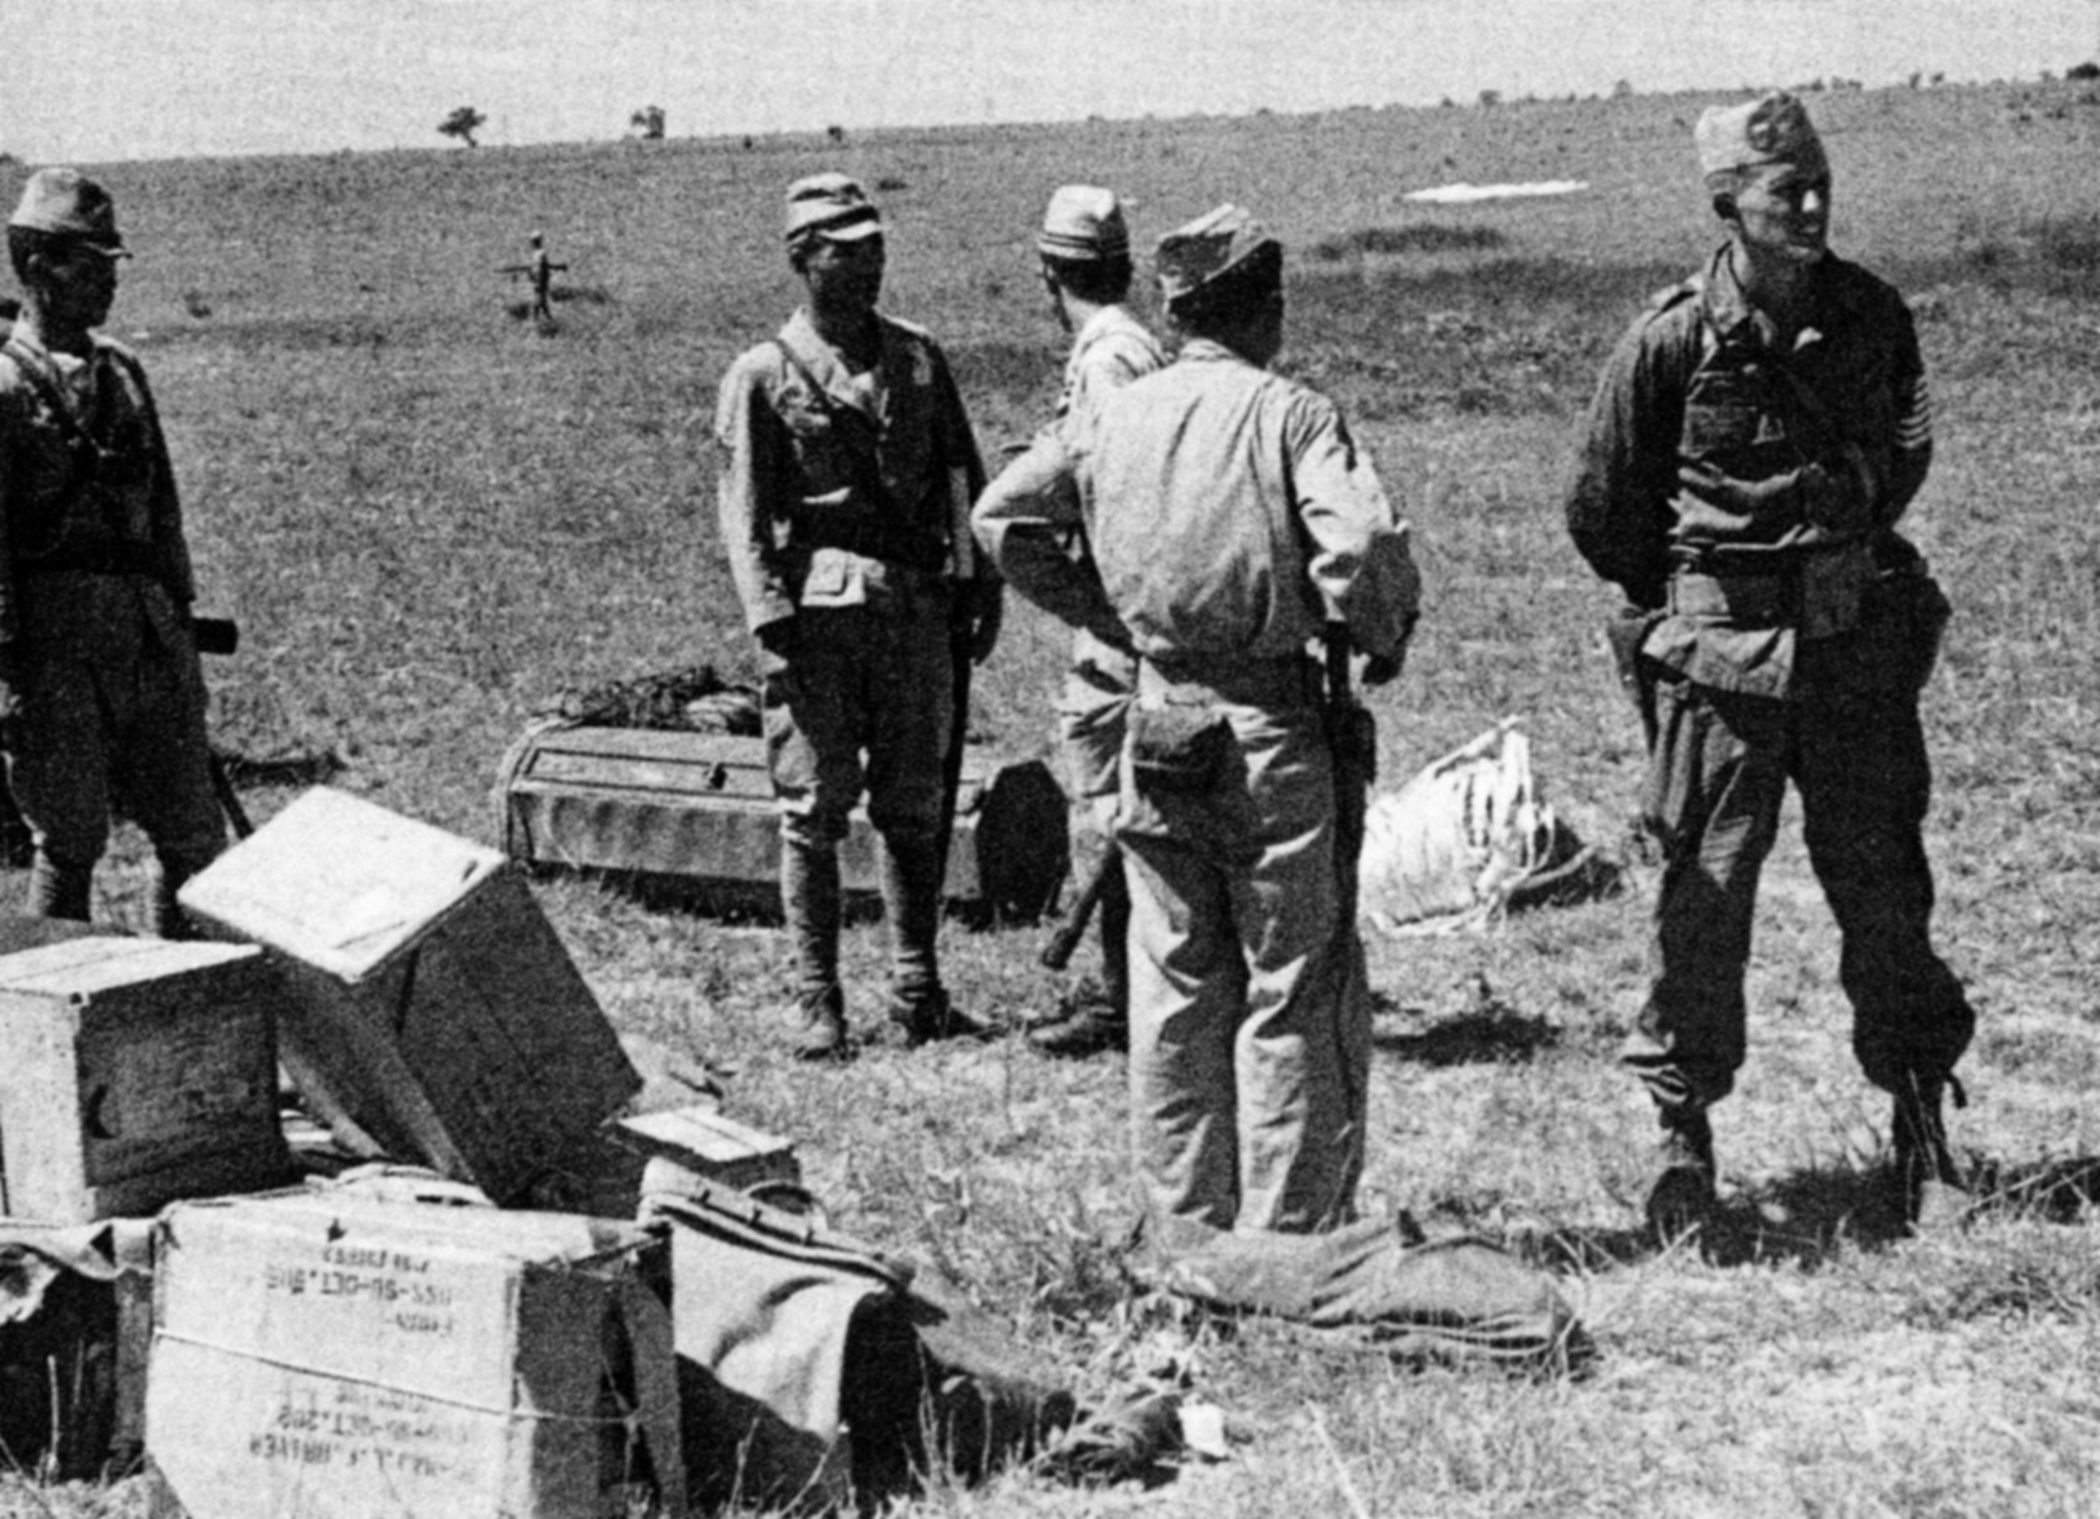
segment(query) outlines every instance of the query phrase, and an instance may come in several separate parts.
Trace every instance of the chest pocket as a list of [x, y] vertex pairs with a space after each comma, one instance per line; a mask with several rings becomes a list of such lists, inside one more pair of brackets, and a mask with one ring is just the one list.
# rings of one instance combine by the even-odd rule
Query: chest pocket
[[842, 498], [854, 480], [852, 460], [846, 450], [852, 445], [841, 434], [840, 424], [823, 404], [796, 386], [783, 391], [776, 400], [776, 411], [789, 436], [802, 477], [805, 498]]

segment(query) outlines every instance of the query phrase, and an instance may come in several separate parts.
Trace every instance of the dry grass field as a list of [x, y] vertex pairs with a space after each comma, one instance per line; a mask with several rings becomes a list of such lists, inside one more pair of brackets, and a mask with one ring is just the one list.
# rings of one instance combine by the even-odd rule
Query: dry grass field
[[[1484, 935], [1373, 943], [1378, 1020], [1369, 1201], [1510, 1243], [1561, 1275], [1603, 1351], [1595, 1375], [1566, 1385], [1411, 1370], [1266, 1328], [1177, 1325], [1130, 1291], [1119, 1258], [1131, 1222], [1116, 1062], [1051, 1063], [1017, 1039], [915, 1052], [875, 1044], [847, 1070], [798, 1068], [775, 1045], [779, 936], [566, 878], [541, 899], [613, 1018], [723, 1072], [732, 1114], [798, 1138], [812, 1183], [851, 1232], [943, 1263], [1047, 1365], [1091, 1389], [1175, 1362], [1243, 1437], [1229, 1461], [1193, 1464], [1156, 1487], [1076, 1491], [1024, 1470], [973, 1492], [938, 1483], [900, 1515], [1536, 1515], [2083, 1516], [2100, 1494], [2100, 1238], [2083, 1191], [2040, 1186], [2100, 1154], [2100, 681], [2100, 194], [2100, 95], [2070, 84], [1815, 95], [1837, 172], [1836, 243], [1912, 296], [1940, 407], [1940, 458], [1910, 523], [1959, 610], [1925, 713], [1939, 780], [1928, 840], [1941, 879], [1940, 939], [1983, 1015], [1955, 1138], [2007, 1181], [2007, 1196], [1954, 1239], [1900, 1241], [1876, 1202], [1888, 1112], [1852, 1066], [1832, 928], [1791, 831], [1769, 868], [1752, 975], [1752, 1061], [1716, 1121], [1729, 1223], [1701, 1247], [1659, 1248], [1636, 1227], [1652, 1125], [1612, 1055], [1639, 998], [1649, 878], [1615, 899], [1522, 915]], [[714, 538], [709, 425], [715, 382], [735, 350], [773, 330], [796, 296], [775, 235], [781, 187], [832, 164], [863, 176], [894, 220], [889, 306], [945, 341], [988, 450], [1046, 416], [1062, 346], [1035, 283], [1028, 235], [1048, 189], [1070, 179], [1121, 187], [1142, 241], [1228, 197], [1257, 208], [1291, 246], [1288, 368], [1336, 396], [1417, 528], [1430, 599], [1408, 677], [1376, 695], [1388, 781], [1511, 713], [1523, 716], [1548, 798], [1592, 840], [1629, 850], [1639, 733], [1609, 676], [1597, 628], [1610, 600], [1564, 542], [1558, 492], [1601, 356], [1646, 295], [1689, 269], [1715, 239], [1688, 142], [1698, 98], [876, 134], [848, 141], [683, 142], [108, 166], [132, 245], [112, 332], [136, 340], [155, 379], [187, 497], [206, 605], [240, 618], [244, 648], [213, 668], [217, 738], [251, 758], [336, 753], [343, 784], [386, 806], [488, 839], [492, 768], [530, 713], [560, 689], [709, 659], [734, 676], [753, 668]], [[979, 685], [972, 730], [1002, 753], [1042, 750], [1063, 635], [1020, 607]], [[1042, 928], [950, 929], [946, 949], [960, 1003], [997, 1020], [1052, 1001], [1063, 984], [1034, 966]], [[514, 318], [501, 276], [536, 227], [573, 269], [552, 330]], [[1428, 184], [1584, 179], [1580, 195], [1427, 210], [1401, 197]], [[0, 1484], [0, 1514], [128, 1512], [134, 1492]], [[140, 911], [136, 844], [105, 868], [101, 907], [119, 919]], [[846, 954], [862, 1022], [879, 968], [876, 929], [853, 929]], [[251, 793], [261, 815], [293, 793]]]

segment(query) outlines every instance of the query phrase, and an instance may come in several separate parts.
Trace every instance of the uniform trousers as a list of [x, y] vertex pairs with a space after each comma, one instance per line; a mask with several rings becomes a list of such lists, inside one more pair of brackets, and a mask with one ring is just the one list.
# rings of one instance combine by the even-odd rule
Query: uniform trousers
[[938, 853], [944, 801], [943, 768], [955, 717], [947, 587], [902, 574], [867, 605], [802, 608], [794, 657], [767, 670], [762, 697], [769, 772], [781, 821], [783, 892], [795, 954], [794, 991], [798, 999], [837, 999], [837, 945], [840, 923], [837, 848], [849, 833], [851, 811], [866, 794], [869, 820], [884, 846], [882, 888], [890, 943], [892, 988], [908, 999], [922, 998], [939, 987], [936, 953], [942, 866]]
[[1795, 695], [1782, 699], [1743, 695], [1679, 678], [1661, 681], [1644, 804], [1666, 855], [1653, 927], [1653, 987], [1622, 1055], [1663, 1108], [1704, 1107], [1728, 1095], [1745, 1056], [1745, 981], [1758, 876], [1775, 838], [1786, 785], [1798, 788], [1808, 857], [1841, 932], [1840, 980], [1853, 1009], [1853, 1051], [1870, 1083], [1894, 1093], [1948, 1076], [1971, 1040], [1975, 1018], [1959, 982], [1934, 950], [1928, 929], [1935, 891], [1920, 832], [1929, 801], [1930, 773], [1914, 690], [1898, 681], [1843, 679], [1846, 650], [1802, 645]]
[[[1370, 1039], [1369, 1006], [1353, 931], [1339, 933], [1334, 828], [1334, 769], [1316, 698], [1316, 673], [1308, 663], [1277, 684], [1254, 669], [1243, 679], [1157, 691], [1148, 665], [1124, 758], [1117, 836], [1125, 851], [1132, 902], [1130, 1061], [1133, 1158], [1148, 1212], [1164, 1230], [1185, 1219], [1222, 1230], [1310, 1232], [1350, 1220], [1363, 1163]], [[1217, 719], [1221, 736], [1200, 775], [1161, 778], [1149, 762], [1146, 732], [1154, 713], [1175, 707]]]
[[[58, 915], [85, 917], [86, 878], [107, 844], [112, 809], [119, 807], [147, 833], [168, 876], [180, 882], [224, 848], [225, 824], [211, 779], [203, 684], [194, 648], [180, 629], [180, 615], [159, 586], [139, 577], [39, 577], [25, 596], [21, 712], [7, 735], [8, 779], [39, 854], [39, 871], [64, 876]], [[63, 603], [44, 616], [45, 602]]]

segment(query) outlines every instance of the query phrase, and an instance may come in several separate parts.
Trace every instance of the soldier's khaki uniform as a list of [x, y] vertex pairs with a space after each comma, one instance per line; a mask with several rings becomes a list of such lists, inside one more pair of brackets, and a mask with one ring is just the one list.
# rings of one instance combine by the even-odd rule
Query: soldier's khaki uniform
[[[980, 540], [1024, 596], [1140, 658], [1139, 692], [1120, 766], [1119, 839], [1127, 854], [1133, 898], [1130, 1079], [1134, 1159], [1154, 1218], [1246, 1230], [1312, 1230], [1349, 1217], [1363, 1156], [1370, 1020], [1352, 931], [1338, 932], [1333, 763], [1322, 726], [1320, 670], [1307, 651], [1329, 618], [1343, 619], [1365, 651], [1396, 654], [1418, 597], [1407, 534], [1329, 401], [1198, 338], [1165, 370], [1135, 382], [1100, 407], [1071, 446], [1050, 435], [994, 482], [975, 515]], [[1075, 526], [1084, 528], [1095, 568], [1074, 564], [1057, 540]]]
[[1570, 533], [1592, 567], [1657, 616], [1642, 645], [1656, 710], [1644, 805], [1666, 849], [1656, 915], [1653, 988], [1624, 1054], [1663, 1108], [1702, 1109], [1728, 1094], [1745, 1053], [1743, 984], [1759, 870], [1773, 842], [1787, 781], [1799, 790], [1808, 854], [1842, 932], [1841, 981], [1855, 1009], [1854, 1049], [1869, 1080], [1892, 1092], [1939, 1088], [1967, 1046], [1975, 1021], [1961, 987], [1930, 944], [1933, 885], [1921, 838], [1930, 782], [1916, 693], [1930, 659], [1932, 589], [1913, 550], [1892, 532], [1930, 467], [1930, 399], [1910, 315], [1899, 296], [1879, 279], [1831, 255], [1814, 267], [1813, 308], [1792, 351], [1779, 351], [1741, 291], [1724, 248], [1698, 277], [1668, 293], [1636, 321], [1609, 361], [1592, 408], [1587, 444], [1566, 503]]
[[[92, 871], [107, 843], [112, 807], [119, 806], [145, 830], [163, 867], [155, 924], [165, 933], [180, 930], [173, 889], [223, 849], [225, 826], [210, 777], [203, 685], [189, 619], [195, 587], [172, 468], [143, 370], [128, 350], [96, 337], [86, 355], [52, 353], [24, 323], [0, 344], [0, 644], [21, 708], [4, 729], [8, 779], [37, 850], [29, 908], [40, 914], [87, 919]], [[105, 194], [69, 170], [47, 170], [33, 176], [14, 224], [69, 231], [82, 206], [119, 252]]]
[[[767, 660], [763, 698], [769, 766], [782, 820], [784, 888], [796, 943], [796, 996], [836, 1007], [839, 906], [835, 849], [864, 790], [871, 822], [885, 845], [883, 884], [892, 948], [892, 992], [909, 1002], [938, 992], [935, 935], [938, 922], [943, 761], [958, 714], [953, 711], [951, 544], [955, 492], [974, 494], [984, 479], [976, 447], [944, 355], [925, 331], [881, 316], [882, 357], [869, 383], [860, 384], [799, 311], [777, 337], [738, 357], [722, 382], [715, 426], [721, 457], [717, 506], [721, 535], [750, 630], [794, 618], [798, 632], [793, 661]], [[855, 459], [869, 457], [871, 441], [877, 476]]]

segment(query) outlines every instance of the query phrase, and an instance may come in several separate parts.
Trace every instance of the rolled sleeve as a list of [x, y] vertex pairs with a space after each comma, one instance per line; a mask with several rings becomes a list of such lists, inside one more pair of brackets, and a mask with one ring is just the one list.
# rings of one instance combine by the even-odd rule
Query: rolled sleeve
[[1092, 562], [1072, 554], [1068, 547], [1076, 531], [1084, 528], [1084, 515], [1074, 456], [1057, 430], [1040, 434], [1028, 450], [1010, 462], [982, 493], [971, 517], [975, 537], [987, 561], [1019, 594], [1067, 624], [1086, 631], [1121, 649], [1129, 647], [1130, 637], [1106, 595]]

